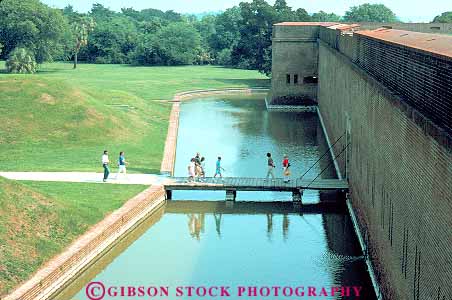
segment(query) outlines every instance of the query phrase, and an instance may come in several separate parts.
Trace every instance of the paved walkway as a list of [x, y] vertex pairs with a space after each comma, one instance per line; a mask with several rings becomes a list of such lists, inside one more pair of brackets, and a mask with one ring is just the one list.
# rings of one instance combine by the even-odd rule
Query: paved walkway
[[[85, 172], [0, 172], [0, 176], [10, 179], [17, 180], [42, 181], [71, 182], [94, 183], [102, 183], [103, 173]], [[126, 179], [123, 174], [120, 174], [118, 179], [115, 179], [117, 173], [111, 173], [107, 182], [111, 184], [129, 184], [148, 185], [161, 184], [165, 180], [166, 176], [151, 174], [128, 174]]]

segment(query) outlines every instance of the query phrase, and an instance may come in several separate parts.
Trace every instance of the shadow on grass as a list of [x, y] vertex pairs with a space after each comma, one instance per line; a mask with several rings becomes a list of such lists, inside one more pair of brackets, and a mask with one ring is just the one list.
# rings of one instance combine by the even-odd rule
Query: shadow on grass
[[120, 64], [119, 66], [123, 67], [132, 68], [162, 68], [160, 67], [176, 68], [192, 67], [195, 65], [143, 65], [125, 64]]
[[159, 169], [149, 168], [140, 168], [128, 167], [127, 170], [139, 173], [148, 174], [160, 174], [160, 170]]
[[251, 87], [270, 87], [270, 79], [233, 79], [217, 78], [213, 78], [211, 79], [229, 85], [245, 85]]
[[37, 74], [48, 74], [53, 73], [60, 72], [63, 70], [61, 69], [53, 68], [51, 69], [47, 68], [45, 69], [38, 69], [36, 73]]

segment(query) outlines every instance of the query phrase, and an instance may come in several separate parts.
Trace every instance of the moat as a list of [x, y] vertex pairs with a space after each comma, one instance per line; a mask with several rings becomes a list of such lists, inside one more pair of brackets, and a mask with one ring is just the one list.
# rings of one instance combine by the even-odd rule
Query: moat
[[[360, 299], [376, 299], [353, 226], [344, 208], [318, 213], [307, 212], [301, 213], [295, 209], [290, 209], [291, 194], [279, 192], [242, 192], [237, 195], [237, 207], [224, 214], [221, 209], [224, 192], [206, 191], [175, 191], [167, 212], [163, 207], [108, 253], [64, 292], [59, 299], [87, 299], [85, 291], [86, 284], [91, 281], [101, 282], [106, 286], [167, 286], [170, 291], [169, 297], [157, 296], [151, 299], [196, 299], [187, 295], [176, 297], [175, 288], [182, 286], [228, 286], [235, 290], [242, 286], [290, 287], [314, 287], [318, 289], [337, 287], [361, 287]], [[221, 156], [225, 176], [266, 177], [266, 153], [271, 152], [276, 163], [275, 176], [282, 177], [281, 160], [286, 153], [289, 157], [293, 178], [300, 176], [319, 159], [328, 149], [317, 113], [299, 113], [267, 112], [262, 95], [242, 97], [213, 97], [184, 102], [181, 107], [175, 170], [175, 176], [186, 176], [189, 160], [199, 151], [206, 159], [207, 176], [214, 176], [216, 157]], [[344, 202], [333, 192], [305, 191], [302, 203], [311, 204], [322, 202]], [[335, 178], [335, 171], [330, 158], [327, 154], [305, 177], [314, 179], [322, 170], [321, 178]], [[198, 210], [187, 213], [183, 206], [185, 200], [199, 201]], [[327, 295], [314, 299], [346, 299], [337, 292], [336, 296]], [[245, 210], [239, 203], [247, 201]], [[292, 298], [306, 299], [298, 295], [294, 294]]]

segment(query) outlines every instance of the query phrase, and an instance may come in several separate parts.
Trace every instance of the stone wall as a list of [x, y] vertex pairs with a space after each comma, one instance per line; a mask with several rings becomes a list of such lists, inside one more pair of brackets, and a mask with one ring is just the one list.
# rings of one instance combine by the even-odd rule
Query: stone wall
[[425, 130], [412, 114], [407, 114], [404, 101], [348, 59], [356, 53], [350, 43], [354, 42], [352, 37], [345, 37], [349, 44], [345, 56], [339, 52], [340, 46], [332, 47], [327, 43], [319, 41], [319, 86], [318, 97], [319, 109], [331, 140], [336, 140], [347, 130], [347, 136], [339, 141], [335, 148], [336, 155], [350, 142], [347, 152], [339, 158], [340, 172], [348, 174], [353, 207], [359, 218], [361, 229], [368, 238], [370, 254], [377, 269], [377, 276], [385, 293], [385, 299], [412, 300], [452, 299], [452, 292], [449, 287], [452, 280], [452, 258], [450, 254], [452, 239], [450, 232], [452, 225], [452, 160], [450, 148], [450, 137], [445, 143], [437, 140]]
[[274, 26], [272, 46], [272, 84], [271, 105], [276, 105], [285, 104], [289, 105], [302, 104], [310, 105], [315, 104], [317, 96], [317, 90], [318, 50], [318, 45], [317, 41], [319, 26]]

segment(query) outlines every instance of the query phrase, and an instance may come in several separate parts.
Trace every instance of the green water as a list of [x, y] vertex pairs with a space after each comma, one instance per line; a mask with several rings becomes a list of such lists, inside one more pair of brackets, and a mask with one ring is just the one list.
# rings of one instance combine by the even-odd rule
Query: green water
[[[238, 192], [236, 204], [232, 206], [224, 203], [224, 192], [192, 192], [181, 191], [173, 193], [173, 200], [156, 215], [117, 247], [69, 288], [60, 299], [89, 299], [86, 295], [86, 284], [91, 281], [102, 282], [106, 287], [143, 286], [168, 287], [169, 296], [155, 297], [122, 296], [112, 297], [106, 296], [102, 299], [354, 299], [375, 299], [352, 225], [344, 210], [339, 209], [306, 211], [301, 213], [291, 205], [291, 193], [269, 192]], [[313, 113], [284, 113], [266, 112], [263, 99], [221, 98], [217, 97], [184, 102], [181, 107], [175, 176], [186, 176], [189, 159], [197, 152], [206, 157], [207, 175], [212, 176], [215, 170], [216, 157], [220, 155], [226, 176], [266, 177], [266, 153], [271, 151], [277, 165], [275, 175], [282, 177], [281, 162], [284, 154], [289, 155], [293, 177], [302, 175], [327, 149], [317, 115]], [[237, 297], [239, 286], [274, 287], [315, 287], [318, 294], [323, 286], [329, 290], [336, 286], [360, 286], [361, 298], [336, 296], [263, 296], [253, 297], [249, 295]], [[184, 296], [176, 297], [176, 288], [182, 286], [208, 287], [213, 286], [225, 286], [230, 287], [231, 297], [188, 297], [185, 291]], [[328, 168], [331, 159], [327, 156], [307, 174], [306, 178], [315, 178], [323, 168], [322, 178], [334, 178], [335, 174], [333, 167]], [[303, 197], [304, 204], [339, 200], [335, 193], [322, 193], [308, 190]]]

